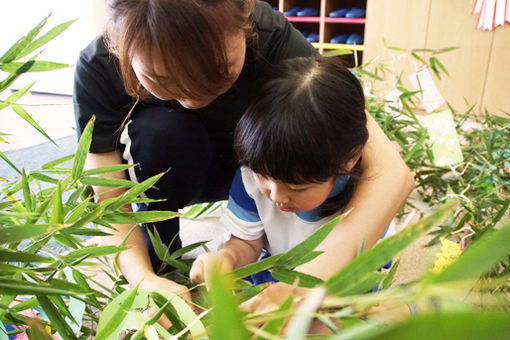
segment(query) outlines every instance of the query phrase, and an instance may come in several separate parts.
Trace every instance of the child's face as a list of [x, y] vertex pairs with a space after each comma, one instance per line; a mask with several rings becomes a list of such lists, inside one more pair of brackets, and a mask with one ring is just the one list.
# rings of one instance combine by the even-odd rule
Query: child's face
[[334, 178], [322, 183], [313, 183], [296, 185], [286, 183], [254, 173], [253, 174], [259, 190], [268, 198], [276, 204], [281, 211], [297, 213], [296, 212], [311, 210], [321, 205], [327, 198], [334, 186], [335, 182]]

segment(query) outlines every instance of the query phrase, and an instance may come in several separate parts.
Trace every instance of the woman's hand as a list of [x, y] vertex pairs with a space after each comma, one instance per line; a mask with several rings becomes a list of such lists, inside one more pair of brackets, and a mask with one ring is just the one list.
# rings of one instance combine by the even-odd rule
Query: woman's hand
[[297, 299], [304, 296], [311, 290], [309, 289], [293, 286], [280, 282], [271, 285], [260, 293], [240, 305], [240, 310], [247, 312], [252, 312], [257, 314], [271, 312], [276, 310], [291, 293]]
[[216, 252], [212, 252], [206, 253], [199, 255], [193, 263], [190, 272], [190, 279], [192, 283], [197, 284], [204, 282], [207, 284], [211, 273], [214, 270], [218, 270], [224, 273], [231, 272], [234, 268], [234, 260], [232, 256], [226, 251], [223, 249]]

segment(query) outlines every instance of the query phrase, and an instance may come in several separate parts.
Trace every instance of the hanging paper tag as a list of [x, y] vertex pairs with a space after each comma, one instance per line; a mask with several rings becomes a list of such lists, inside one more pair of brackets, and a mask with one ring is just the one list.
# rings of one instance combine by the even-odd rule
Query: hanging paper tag
[[427, 128], [430, 139], [432, 142], [432, 151], [434, 158], [434, 164], [437, 166], [446, 166], [456, 164], [463, 161], [463, 157], [458, 136], [455, 129], [455, 123], [453, 119], [451, 111], [449, 109], [444, 111], [421, 117], [420, 120], [425, 127]]
[[433, 112], [436, 109], [445, 104], [445, 100], [441, 95], [435, 84], [427, 67], [423, 67], [416, 72], [410, 75], [409, 78], [412, 85], [416, 91], [422, 91], [418, 95], [421, 100], [426, 111], [429, 113]]

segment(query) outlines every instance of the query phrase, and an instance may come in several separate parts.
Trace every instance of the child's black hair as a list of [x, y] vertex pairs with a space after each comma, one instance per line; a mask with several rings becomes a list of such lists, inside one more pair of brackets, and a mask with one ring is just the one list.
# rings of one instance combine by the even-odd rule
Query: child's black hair
[[242, 117], [235, 130], [234, 145], [240, 164], [263, 176], [293, 184], [320, 183], [347, 173], [351, 176], [347, 188], [337, 197], [327, 200], [319, 213], [325, 217], [342, 209], [351, 197], [360, 174], [360, 162], [349, 172], [344, 167], [348, 162], [359, 156], [368, 138], [363, 90], [357, 78], [336, 58], [317, 57], [288, 59], [277, 64], [264, 76], [252, 103]]

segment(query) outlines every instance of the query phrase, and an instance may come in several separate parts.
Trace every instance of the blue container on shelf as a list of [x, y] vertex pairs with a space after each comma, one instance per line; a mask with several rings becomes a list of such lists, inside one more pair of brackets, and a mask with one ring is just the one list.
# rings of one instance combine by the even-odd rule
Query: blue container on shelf
[[346, 18], [365, 18], [366, 14], [366, 13], [365, 9], [359, 8], [351, 8], [345, 15]]
[[354, 44], [359, 45], [363, 44], [363, 38], [360, 34], [354, 33], [347, 38], [347, 39], [345, 43], [348, 44]]
[[314, 8], [303, 8], [297, 12], [297, 16], [304, 17], [314, 17], [319, 16], [319, 10]]
[[348, 34], [342, 33], [343, 34], [339, 34], [330, 39], [330, 43], [339, 44], [345, 44], [349, 36]]
[[284, 11], [284, 16], [297, 16], [297, 13], [301, 10], [303, 9], [298, 7], [293, 7], [295, 8], [292, 8], [286, 11]]
[[309, 33], [306, 38], [309, 42], [318, 42], [319, 40], [319, 35], [316, 33]]
[[329, 13], [329, 17], [345, 17], [346, 13], [350, 10], [347, 8], [339, 8]]

